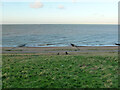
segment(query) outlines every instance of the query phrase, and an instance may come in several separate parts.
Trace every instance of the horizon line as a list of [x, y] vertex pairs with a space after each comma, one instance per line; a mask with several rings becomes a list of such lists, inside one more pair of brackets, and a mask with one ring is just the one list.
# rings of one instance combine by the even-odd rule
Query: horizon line
[[[0, 26], [2, 24], [2, 25], [10, 25], [10, 24], [13, 25], [13, 24], [16, 25], [16, 24], [39, 24], [39, 23], [5, 23], [3, 24], [3, 23], [0, 23]], [[95, 24], [95, 25], [118, 25], [118, 23], [115, 24], [113, 23], [113, 24], [112, 23], [105, 23], [105, 24], [95, 24], [94, 22], [93, 24]], [[51, 24], [62, 24], [62, 23], [51, 23]], [[47, 24], [47, 23], [40, 23], [40, 24]], [[68, 24], [72, 24], [72, 23], [68, 23]], [[91, 25], [86, 23], [87, 25]], [[49, 25], [50, 23], [48, 23]], [[65, 24], [67, 24], [66, 22]], [[64, 23], [63, 23], [64, 24]], [[82, 23], [81, 23], [82, 24]]]

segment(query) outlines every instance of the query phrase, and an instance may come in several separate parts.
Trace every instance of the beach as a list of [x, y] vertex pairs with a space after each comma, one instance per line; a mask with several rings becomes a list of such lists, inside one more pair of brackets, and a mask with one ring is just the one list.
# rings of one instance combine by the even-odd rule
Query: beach
[[3, 12], [1, 20], [1, 41], [0, 50], [2, 51], [1, 56], [0, 67], [0, 88], [4, 89], [19, 88], [29, 88], [27, 89], [36, 88], [69, 88], [118, 88], [120, 87], [118, 79], [119, 79], [120, 72], [118, 72], [119, 68], [119, 52], [120, 52], [119, 48], [120, 44], [119, 39], [119, 29], [117, 13], [118, 13], [118, 5], [113, 2], [106, 0], [108, 2], [103, 2], [103, 0], [85, 1], [79, 0], [66, 0], [68, 1], [55, 0], [51, 2], [48, 0], [27, 0], [31, 2], [24, 2], [21, 0], [11, 0], [14, 2], [7, 2], [10, 0], [5, 0], [5, 2], [0, 3], [0, 7], [3, 7], [2, 12]]
[[[3, 35], [2, 40], [3, 38], [2, 46], [0, 49], [2, 49], [2, 76], [3, 88], [118, 88], [118, 46], [115, 46], [115, 43], [117, 43], [117, 32], [116, 25], [3, 25]], [[71, 46], [71, 43], [75, 45]]]
[[10, 47], [3, 47], [2, 49], [2, 53], [5, 54], [32, 54], [45, 55], [43, 54], [48, 55], [57, 55], [59, 52], [59, 55], [66, 55], [65, 52], [68, 52], [68, 55], [84, 55], [91, 54], [96, 55], [100, 55], [104, 54], [102, 55], [110, 54], [112, 55], [113, 53], [113, 55], [118, 53], [118, 46], [80, 46], [78, 47], [14, 47], [16, 48]]

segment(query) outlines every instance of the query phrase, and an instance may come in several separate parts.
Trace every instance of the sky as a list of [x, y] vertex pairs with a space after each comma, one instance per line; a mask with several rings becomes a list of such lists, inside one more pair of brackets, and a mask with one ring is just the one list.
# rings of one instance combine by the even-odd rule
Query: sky
[[28, 0], [2, 0], [2, 5], [0, 2], [0, 10], [2, 7], [2, 13], [0, 16], [1, 18], [2, 16], [2, 23], [5, 24], [117, 24], [118, 22], [118, 1], [120, 0], [62, 0], [64, 1], [60, 0]]

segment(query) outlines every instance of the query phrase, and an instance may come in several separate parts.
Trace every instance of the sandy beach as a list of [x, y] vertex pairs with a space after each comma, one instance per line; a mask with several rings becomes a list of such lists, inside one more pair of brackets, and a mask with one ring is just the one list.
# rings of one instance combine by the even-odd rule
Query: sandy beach
[[65, 52], [68, 52], [68, 55], [78, 55], [82, 54], [85, 55], [87, 54], [98, 55], [96, 54], [101, 55], [106, 55], [110, 54], [112, 55], [117, 54], [118, 50], [118, 46], [78, 46], [80, 47], [75, 48], [77, 47], [15, 47], [17, 48], [9, 47], [3, 47], [2, 50], [2, 54], [35, 54], [50, 55], [57, 55], [59, 52], [59, 55], [66, 55]]

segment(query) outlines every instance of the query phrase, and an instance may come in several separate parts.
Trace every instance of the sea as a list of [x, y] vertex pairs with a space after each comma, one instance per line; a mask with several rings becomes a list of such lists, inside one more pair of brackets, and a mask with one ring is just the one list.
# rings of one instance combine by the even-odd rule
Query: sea
[[16, 47], [20, 45], [25, 44], [27, 48], [28, 47], [57, 47], [70, 46], [71, 43], [76, 45], [79, 46], [115, 46], [115, 43], [118, 43], [118, 25], [100, 24], [6, 24], [2, 25], [2, 47]]

